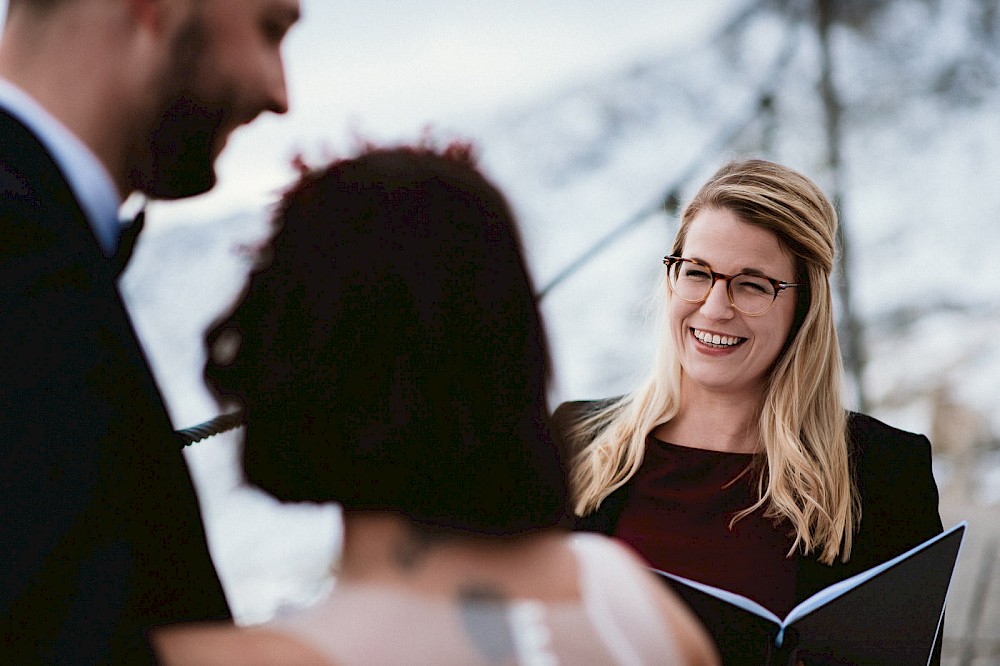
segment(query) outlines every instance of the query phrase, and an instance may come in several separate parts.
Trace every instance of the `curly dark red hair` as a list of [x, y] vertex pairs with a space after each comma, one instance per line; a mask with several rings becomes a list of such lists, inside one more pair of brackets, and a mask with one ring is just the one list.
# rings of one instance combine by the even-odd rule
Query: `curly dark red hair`
[[236, 331], [242, 338], [241, 350], [231, 365], [209, 367], [209, 377], [223, 393], [235, 394], [245, 404], [247, 428], [245, 467], [249, 480], [283, 500], [338, 501], [347, 509], [395, 511], [424, 524], [503, 535], [556, 524], [564, 516], [567, 494], [565, 467], [551, 437], [546, 400], [547, 353], [543, 330], [508, 202], [477, 168], [471, 145], [456, 143], [439, 150], [425, 143], [392, 148], [365, 147], [359, 155], [305, 171], [281, 200], [270, 265], [253, 276], [244, 302], [219, 331]]

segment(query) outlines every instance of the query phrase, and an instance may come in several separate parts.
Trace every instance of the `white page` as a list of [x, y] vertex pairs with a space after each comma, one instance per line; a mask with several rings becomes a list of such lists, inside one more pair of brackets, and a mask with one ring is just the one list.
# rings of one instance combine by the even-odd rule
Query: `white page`
[[771, 621], [780, 627], [782, 626], [782, 620], [771, 611], [754, 601], [742, 595], [666, 572], [658, 570], [653, 570], [660, 574], [679, 581], [704, 592]]

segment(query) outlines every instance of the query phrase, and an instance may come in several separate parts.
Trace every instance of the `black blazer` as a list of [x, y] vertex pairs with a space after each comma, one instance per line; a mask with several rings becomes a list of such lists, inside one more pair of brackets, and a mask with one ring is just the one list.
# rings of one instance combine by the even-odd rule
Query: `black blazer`
[[[862, 518], [853, 542], [851, 559], [846, 563], [822, 564], [813, 556], [800, 555], [797, 568], [796, 603], [802, 601], [821, 589], [881, 563], [917, 545], [943, 531], [938, 506], [938, 490], [932, 474], [930, 441], [925, 437], [893, 428], [869, 416], [851, 412], [848, 423], [850, 455], [861, 498]], [[627, 503], [631, 484], [627, 484], [607, 497], [595, 513], [576, 519], [576, 529], [612, 534]], [[565, 433], [583, 414], [606, 401], [580, 401], [560, 404], [553, 417], [555, 431], [561, 443], [570, 451], [579, 450], [583, 443], [570, 441]], [[938, 656], [941, 648], [940, 639], [937, 645]]]
[[152, 660], [142, 634], [148, 627], [172, 621], [230, 617], [229, 610], [209, 552], [195, 491], [177, 439], [115, 285], [115, 275], [61, 172], [34, 136], [20, 123], [0, 110], [0, 437], [3, 462], [0, 468], [0, 632], [5, 658], [12, 663], [134, 663]]

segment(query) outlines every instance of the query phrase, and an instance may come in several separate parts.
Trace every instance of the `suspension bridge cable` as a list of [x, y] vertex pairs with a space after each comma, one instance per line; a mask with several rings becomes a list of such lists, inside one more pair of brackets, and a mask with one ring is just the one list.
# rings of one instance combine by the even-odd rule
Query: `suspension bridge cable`
[[612, 244], [655, 213], [665, 210], [669, 212], [676, 210], [683, 187], [700, 173], [706, 163], [712, 160], [728, 146], [769, 107], [776, 93], [780, 79], [796, 52], [799, 41], [799, 26], [791, 21], [780, 50], [761, 82], [747, 109], [733, 122], [717, 134], [700, 153], [663, 192], [662, 196], [642, 207], [617, 227], [600, 238], [584, 252], [555, 275], [536, 295], [539, 302], [554, 288], [578, 271]]

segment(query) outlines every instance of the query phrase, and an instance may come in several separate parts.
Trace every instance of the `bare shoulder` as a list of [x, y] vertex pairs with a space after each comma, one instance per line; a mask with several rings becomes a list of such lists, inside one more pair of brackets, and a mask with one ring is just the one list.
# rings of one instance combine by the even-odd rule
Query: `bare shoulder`
[[704, 625], [690, 610], [684, 602], [651, 573], [647, 571], [645, 575], [650, 579], [650, 584], [655, 588], [654, 599], [665, 621], [670, 628], [679, 652], [685, 663], [694, 666], [707, 666], [721, 663], [715, 645]]
[[587, 538], [621, 559], [624, 565], [634, 570], [637, 576], [644, 580], [654, 603], [658, 609], [664, 622], [668, 627], [683, 664], [694, 666], [706, 666], [719, 664], [719, 657], [712, 639], [700, 620], [693, 614], [684, 601], [651, 572], [645, 562], [628, 547], [611, 538], [596, 534], [582, 534], [577, 536]]
[[248, 666], [265, 665], [306, 666], [334, 666], [336, 665], [315, 649], [291, 636], [271, 629], [254, 627], [243, 628], [227, 623], [200, 623], [196, 624], [183, 624], [161, 627], [153, 631], [151, 639], [159, 663], [168, 666], [200, 666], [225, 665], [237, 663]]

